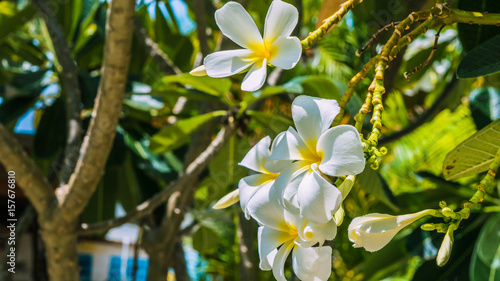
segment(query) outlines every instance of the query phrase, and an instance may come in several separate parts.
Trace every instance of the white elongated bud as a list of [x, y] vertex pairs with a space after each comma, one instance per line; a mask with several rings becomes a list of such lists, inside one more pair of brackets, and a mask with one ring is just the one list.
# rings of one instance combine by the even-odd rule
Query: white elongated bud
[[417, 213], [395, 216], [375, 213], [355, 218], [349, 226], [348, 233], [350, 241], [354, 243], [353, 247], [363, 247], [368, 251], [373, 252], [379, 250], [389, 243], [396, 234], [403, 228], [423, 217], [429, 215], [434, 215], [437, 211], [429, 209]]
[[341, 204], [337, 212], [335, 213], [334, 218], [335, 223], [339, 226], [342, 224], [345, 214], [345, 212], [342, 204]]
[[453, 224], [448, 229], [442, 243], [437, 255], [436, 260], [437, 265], [441, 267], [445, 265], [448, 261], [450, 257], [451, 253], [453, 247], [454, 239], [453, 233], [456, 228]]

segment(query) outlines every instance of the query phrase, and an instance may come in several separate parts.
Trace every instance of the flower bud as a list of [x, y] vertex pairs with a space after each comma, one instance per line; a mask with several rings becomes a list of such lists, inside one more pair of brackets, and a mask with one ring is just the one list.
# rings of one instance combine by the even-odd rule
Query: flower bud
[[385, 214], [377, 214], [379, 213], [370, 214], [360, 217], [354, 219], [349, 226], [348, 233], [350, 241], [354, 243], [353, 247], [363, 247], [368, 251], [373, 252], [379, 250], [389, 243], [396, 234], [403, 228], [417, 220], [425, 216], [435, 214], [436, 211], [428, 209], [417, 213], [398, 216], [393, 216]]
[[436, 229], [436, 225], [431, 223], [426, 223], [428, 224], [423, 224], [421, 227], [422, 230], [427, 231], [432, 231]]
[[343, 209], [342, 203], [339, 208], [335, 214], [334, 216], [334, 220], [337, 226], [340, 226], [342, 224], [345, 214], [344, 207]]
[[219, 200], [213, 207], [213, 209], [223, 209], [228, 207], [238, 202], [239, 202], [239, 189], [237, 189], [229, 193]]
[[442, 243], [437, 255], [436, 259], [437, 265], [441, 267], [445, 265], [448, 261], [450, 257], [453, 245], [454, 240], [453, 233], [456, 228], [453, 224], [448, 229]]
[[343, 200], [346, 198], [352, 188], [354, 183], [355, 177], [354, 175], [350, 175], [346, 177], [346, 178], [338, 188], [341, 193], [343, 198], [341, 199]]

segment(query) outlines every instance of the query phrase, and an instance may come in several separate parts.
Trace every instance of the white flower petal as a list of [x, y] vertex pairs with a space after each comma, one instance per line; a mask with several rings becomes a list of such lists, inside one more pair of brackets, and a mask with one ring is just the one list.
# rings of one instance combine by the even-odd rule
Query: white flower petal
[[241, 72], [245, 70], [250, 67], [254, 62], [249, 58], [253, 53], [252, 51], [244, 49], [221, 51], [209, 54], [204, 60], [204, 64], [206, 69], [207, 76], [218, 78], [227, 77]]
[[275, 191], [273, 190], [272, 185], [264, 185], [259, 191], [255, 193], [251, 200], [248, 203], [246, 208], [252, 217], [261, 225], [270, 227], [279, 230], [284, 231], [288, 231], [289, 229], [285, 222], [284, 215], [285, 210], [278, 202]]
[[281, 246], [276, 255], [273, 264], [273, 274], [277, 281], [287, 281], [284, 275], [284, 266], [286, 259], [288, 256], [290, 252], [294, 247], [295, 245], [293, 241], [290, 241]]
[[227, 194], [223, 197], [215, 204], [214, 203], [213, 209], [223, 209], [228, 207], [234, 204], [239, 201], [239, 189], [237, 189]]
[[272, 269], [272, 265], [274, 261], [275, 257], [279, 250], [275, 249], [268, 254], [268, 255], [263, 258], [261, 257], [260, 259], [259, 268], [263, 270], [267, 271]]
[[269, 63], [277, 67], [284, 69], [290, 69], [294, 67], [300, 59], [302, 52], [302, 46], [299, 39], [296, 37], [278, 37], [274, 42], [271, 47], [271, 53], [272, 55], [269, 61]]
[[270, 147], [271, 143], [271, 139], [268, 135], [258, 142], [255, 146], [251, 148], [239, 164], [239, 165], [247, 168], [254, 171], [267, 174], [268, 172], [264, 167], [265, 162], [268, 160], [271, 154]]
[[[283, 199], [290, 200], [292, 196], [296, 193], [297, 188], [295, 184], [299, 184], [302, 179], [304, 173], [309, 169], [309, 165], [305, 165], [304, 161], [298, 161], [293, 163], [286, 169], [281, 172], [276, 179], [274, 184], [274, 188], [278, 202], [283, 205]], [[293, 185], [289, 184], [296, 179], [297, 178]]]
[[299, 245], [294, 249], [292, 256], [292, 265], [295, 273], [300, 280], [326, 281], [329, 277], [331, 273], [332, 262], [331, 260], [332, 252], [332, 248], [328, 246], [322, 247], [317, 247], [305, 248]]
[[[312, 167], [312, 171], [308, 171], [304, 177], [297, 191], [297, 197], [300, 208], [301, 215], [313, 222], [320, 224], [325, 223], [331, 220], [338, 209], [342, 201], [342, 195], [336, 187], [324, 179], [314, 167]], [[315, 166], [316, 164], [311, 165]]]
[[334, 220], [331, 220], [326, 223], [322, 224], [316, 224], [312, 222], [308, 221], [304, 219], [300, 226], [298, 230], [299, 237], [300, 239], [298, 243], [305, 247], [314, 245], [318, 242], [321, 247], [326, 240], [333, 240], [337, 233], [337, 225]]
[[[260, 268], [264, 270], [269, 270], [272, 268], [265, 266], [268, 255], [278, 248], [281, 245], [288, 241], [293, 240], [293, 237], [290, 236], [289, 233], [277, 230], [264, 226], [260, 226], [258, 230], [258, 249], [259, 255], [261, 262]], [[272, 260], [270, 264], [273, 264]], [[266, 268], [262, 268], [263, 265]]]
[[317, 98], [303, 95], [296, 97], [292, 104], [292, 116], [298, 133], [304, 142], [310, 149], [312, 151], [316, 151], [316, 146], [321, 134], [327, 130], [331, 125], [336, 115], [341, 111], [337, 101], [334, 100]]
[[271, 4], [268, 11], [265, 22], [264, 33], [264, 41], [269, 45], [273, 43], [278, 37], [282, 36], [286, 37], [290, 36], [294, 29], [297, 24], [299, 16], [298, 10], [292, 5], [278, 0], [274, 0]]
[[267, 170], [271, 172], [280, 172], [284, 165], [288, 165], [289, 161], [300, 160], [311, 160], [316, 159], [306, 144], [302, 140], [302, 139], [294, 129], [291, 126], [279, 142], [274, 148], [268, 161], [264, 165]]
[[274, 181], [274, 176], [263, 174], [258, 174], [252, 175], [242, 178], [238, 183], [240, 204], [246, 218], [249, 219], [250, 217], [247, 206], [249, 202], [256, 192], [257, 192], [263, 187], [269, 185], [273, 185]]
[[322, 155], [322, 161], [318, 168], [324, 173], [331, 176], [338, 176], [355, 175], [360, 173], [364, 170], [365, 164], [365, 160], [360, 136], [356, 129], [352, 126], [348, 125], [341, 125], [332, 128], [322, 134], [318, 141], [317, 147], [318, 153]]
[[263, 39], [255, 23], [251, 17], [241, 4], [234, 2], [229, 2], [220, 9], [215, 12], [215, 19], [218, 26], [224, 35], [239, 45], [244, 48], [248, 48], [253, 45], [263, 45]]
[[263, 58], [263, 60], [255, 62], [250, 69], [244, 78], [241, 85], [241, 89], [245, 91], [256, 91], [260, 89], [263, 85], [265, 81], [267, 72], [267, 60]]
[[271, 153], [274, 150], [278, 143], [282, 140], [286, 133], [286, 131], [282, 131], [284, 132], [279, 133], [272, 142], [271, 149]]

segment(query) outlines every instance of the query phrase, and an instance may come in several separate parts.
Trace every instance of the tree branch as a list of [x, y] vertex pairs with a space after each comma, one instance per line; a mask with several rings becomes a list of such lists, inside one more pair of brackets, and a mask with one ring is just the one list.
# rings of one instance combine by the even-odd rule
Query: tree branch
[[7, 171], [11, 171], [15, 172], [16, 187], [18, 184], [39, 214], [46, 211], [49, 207], [56, 199], [53, 189], [43, 174], [33, 161], [29, 157], [19, 143], [8, 133], [4, 127], [0, 123], [0, 161]]
[[170, 184], [169, 187], [156, 194], [155, 196], [147, 200], [126, 215], [122, 217], [90, 225], [82, 224], [80, 234], [86, 235], [100, 233], [123, 224], [142, 217], [152, 212], [156, 208], [165, 202], [170, 196], [170, 195], [183, 189], [190, 178], [198, 176], [208, 165], [213, 158], [220, 152], [234, 131], [232, 124], [230, 126], [222, 128], [219, 132], [216, 137], [206, 149], [187, 167], [185, 171], [180, 174], [178, 179]]
[[60, 185], [63, 186], [68, 180], [75, 166], [81, 142], [82, 130], [82, 124], [80, 115], [81, 107], [81, 94], [78, 79], [76, 65], [71, 56], [70, 48], [67, 45], [63, 31], [50, 7], [42, 0], [32, 0], [33, 5], [37, 8], [38, 12], [45, 22], [52, 41], [57, 59], [62, 69], [59, 74], [62, 79], [62, 85], [64, 89], [64, 96], [66, 103], [67, 137], [62, 170], [60, 176]]
[[183, 72], [176, 67], [170, 59], [149, 36], [146, 29], [142, 25], [139, 17], [135, 16], [134, 21], [134, 30], [136, 35], [146, 51], [160, 69], [163, 72], [168, 75], [180, 74]]
[[200, 50], [202, 54], [203, 59], [204, 58], [209, 54], [210, 50], [208, 45], [208, 41], [206, 33], [206, 26], [205, 5], [205, 1], [203, 0], [193, 0], [196, 25], [198, 39], [200, 46]]
[[129, 64], [132, 34], [130, 31], [133, 27], [134, 21], [135, 2], [126, 0], [115, 0], [111, 2], [107, 17], [106, 36], [102, 73], [92, 119], [80, 153], [80, 157], [68, 184], [57, 191], [60, 198], [60, 215], [68, 220], [75, 218], [82, 212], [97, 186], [99, 180], [104, 172], [104, 167], [112, 146], [118, 121], [118, 116], [122, 109], [122, 101], [125, 89]]

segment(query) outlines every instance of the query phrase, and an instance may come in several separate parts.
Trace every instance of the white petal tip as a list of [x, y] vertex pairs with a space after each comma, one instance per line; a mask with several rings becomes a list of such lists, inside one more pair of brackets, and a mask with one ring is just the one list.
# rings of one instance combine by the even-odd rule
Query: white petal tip
[[204, 65], [202, 65], [190, 71], [189, 74], [193, 75], [194, 76], [206, 76], [207, 74], [206, 69]]
[[234, 204], [238, 202], [239, 202], [239, 189], [237, 189], [229, 193], [219, 200], [212, 208], [215, 209], [223, 209], [233, 205]]

